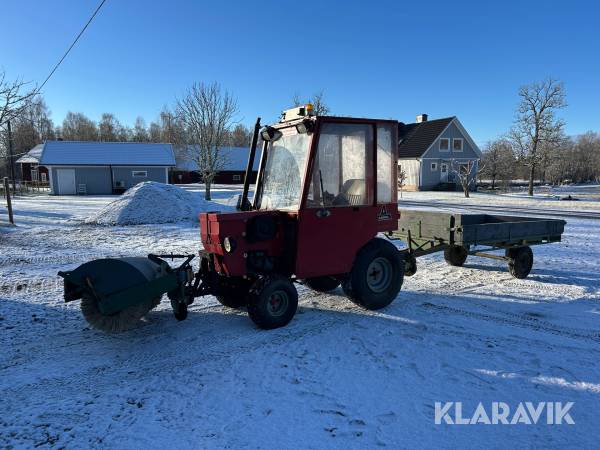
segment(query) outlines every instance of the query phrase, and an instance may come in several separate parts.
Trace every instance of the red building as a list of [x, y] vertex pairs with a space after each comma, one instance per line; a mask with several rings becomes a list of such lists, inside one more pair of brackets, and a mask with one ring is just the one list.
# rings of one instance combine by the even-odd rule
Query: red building
[[21, 166], [21, 181], [31, 181], [43, 183], [48, 183], [48, 168], [39, 165], [39, 164], [44, 144], [38, 144], [15, 162]]
[[[243, 184], [249, 153], [249, 148], [245, 147], [224, 147], [220, 150], [223, 161], [223, 167], [218, 173], [214, 182], [217, 184]], [[201, 178], [198, 172], [198, 165], [194, 160], [194, 146], [174, 148], [177, 164], [176, 168], [171, 173], [171, 183], [178, 184], [201, 183]], [[260, 154], [256, 155], [250, 183], [255, 183], [260, 159]]]

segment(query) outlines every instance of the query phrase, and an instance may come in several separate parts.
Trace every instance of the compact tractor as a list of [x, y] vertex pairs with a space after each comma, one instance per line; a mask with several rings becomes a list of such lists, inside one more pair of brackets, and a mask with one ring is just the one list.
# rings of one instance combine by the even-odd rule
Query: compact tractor
[[[99, 259], [84, 264], [72, 271], [63, 272], [65, 301], [81, 300], [82, 314], [93, 327], [109, 332], [131, 328], [167, 294], [176, 319], [185, 320], [189, 306], [198, 296], [214, 295], [224, 306], [234, 308], [247, 307], [248, 315], [259, 328], [270, 329], [285, 326], [294, 317], [298, 304], [296, 283], [301, 283], [316, 291], [325, 292], [340, 287], [351, 301], [367, 309], [375, 310], [387, 306], [398, 296], [404, 276], [416, 273], [416, 256], [443, 250], [447, 261], [453, 265], [462, 265], [468, 254], [487, 255], [481, 252], [471, 252], [471, 245], [488, 244], [493, 249], [506, 249], [506, 256], [486, 255], [506, 261], [519, 269], [516, 273], [527, 276], [534, 260], [528, 244], [559, 241], [564, 221], [541, 221], [557, 223], [529, 240], [532, 228], [527, 228], [527, 236], [517, 236], [522, 225], [498, 219], [498, 224], [512, 226], [512, 238], [469, 240], [469, 224], [459, 225], [468, 215], [447, 217], [433, 214], [403, 225], [397, 205], [397, 171], [398, 121], [390, 120], [321, 116], [314, 115], [311, 104], [284, 112], [279, 123], [264, 127], [257, 120], [251, 145], [244, 186], [235, 212], [206, 212], [199, 215], [202, 248], [197, 271], [191, 264], [197, 255], [150, 255], [146, 258]], [[263, 144], [253, 198], [249, 199], [249, 181], [259, 141]], [[402, 252], [390, 241], [395, 233], [409, 245]], [[496, 216], [474, 215], [483, 217], [474, 225], [483, 226], [496, 220]], [[436, 225], [430, 235], [422, 233], [432, 221]], [[173, 268], [166, 259], [182, 261]]]

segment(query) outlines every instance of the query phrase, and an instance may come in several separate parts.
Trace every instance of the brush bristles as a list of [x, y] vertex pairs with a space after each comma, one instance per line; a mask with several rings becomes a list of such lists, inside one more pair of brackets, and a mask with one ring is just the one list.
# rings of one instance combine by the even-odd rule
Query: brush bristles
[[129, 330], [138, 326], [140, 321], [146, 314], [160, 303], [161, 297], [152, 299], [124, 309], [113, 315], [103, 315], [98, 308], [97, 300], [89, 296], [84, 295], [81, 300], [81, 311], [86, 321], [94, 328], [109, 333], [116, 333]]

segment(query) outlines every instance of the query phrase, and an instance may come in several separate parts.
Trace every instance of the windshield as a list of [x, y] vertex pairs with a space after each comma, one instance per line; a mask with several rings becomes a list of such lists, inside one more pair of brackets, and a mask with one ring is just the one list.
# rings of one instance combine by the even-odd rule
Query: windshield
[[267, 152], [267, 157], [263, 175], [259, 209], [298, 209], [300, 204], [302, 180], [304, 175], [306, 161], [311, 137], [306, 133], [301, 134], [296, 132], [295, 128], [282, 129], [283, 136], [274, 142], [270, 142]]

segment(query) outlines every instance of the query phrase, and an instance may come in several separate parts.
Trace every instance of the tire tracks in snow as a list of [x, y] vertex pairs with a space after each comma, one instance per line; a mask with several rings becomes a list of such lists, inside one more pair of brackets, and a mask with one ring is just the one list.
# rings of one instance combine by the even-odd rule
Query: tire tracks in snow
[[[174, 373], [220, 359], [234, 358], [238, 354], [250, 352], [266, 346], [283, 344], [300, 340], [307, 335], [317, 335], [348, 321], [348, 314], [338, 310], [322, 309], [313, 312], [307, 303], [315, 300], [315, 296], [302, 302], [298, 317], [286, 327], [266, 332], [254, 328], [250, 333], [247, 327], [252, 327], [246, 315], [241, 313], [221, 314], [223, 307], [215, 305], [205, 308], [204, 314], [218, 313], [219, 318], [198, 316], [196, 324], [170, 322], [164, 321], [158, 326], [147, 325], [149, 332], [137, 337], [130, 335], [136, 332], [104, 337], [104, 342], [111, 342], [103, 348], [98, 348], [99, 339], [88, 337], [67, 346], [62, 340], [54, 345], [40, 344], [21, 350], [33, 356], [17, 365], [6, 366], [0, 373], [11, 395], [34, 388], [45, 390], [53, 386], [78, 385], [75, 380], [90, 377], [95, 378], [93, 391], [114, 385], [115, 378], [126, 379], [132, 370], [149, 378], [169, 367], [170, 372]], [[79, 347], [92, 346], [82, 353], [82, 371], [64, 369], [59, 376], [49, 376], [33, 383], [19, 381], [19, 373], [27, 370], [28, 363], [44, 364], [40, 361], [40, 351], [51, 361], [60, 361], [62, 352], [70, 353], [64, 357], [72, 357]], [[110, 355], [110, 361], [98, 364], [105, 352], [118, 352], [127, 356], [117, 360]], [[221, 317], [232, 319], [230, 324], [223, 327]], [[117, 348], [118, 340], [122, 340], [127, 347]], [[188, 325], [179, 334], [174, 328]], [[102, 377], [103, 373], [110, 373], [109, 377]], [[90, 350], [101, 352], [90, 355]], [[76, 337], [74, 333], [65, 337]]]
[[[495, 311], [505, 316], [503, 317], [482, 312], [477, 312], [428, 302], [424, 302], [420, 306], [427, 309], [461, 316], [511, 326], [515, 326], [540, 332], [544, 332], [573, 339], [589, 341], [595, 343], [600, 343], [600, 332], [581, 330], [574, 328], [559, 327], [551, 323], [526, 314], [519, 314], [501, 311]], [[479, 303], [478, 307], [485, 307]]]

